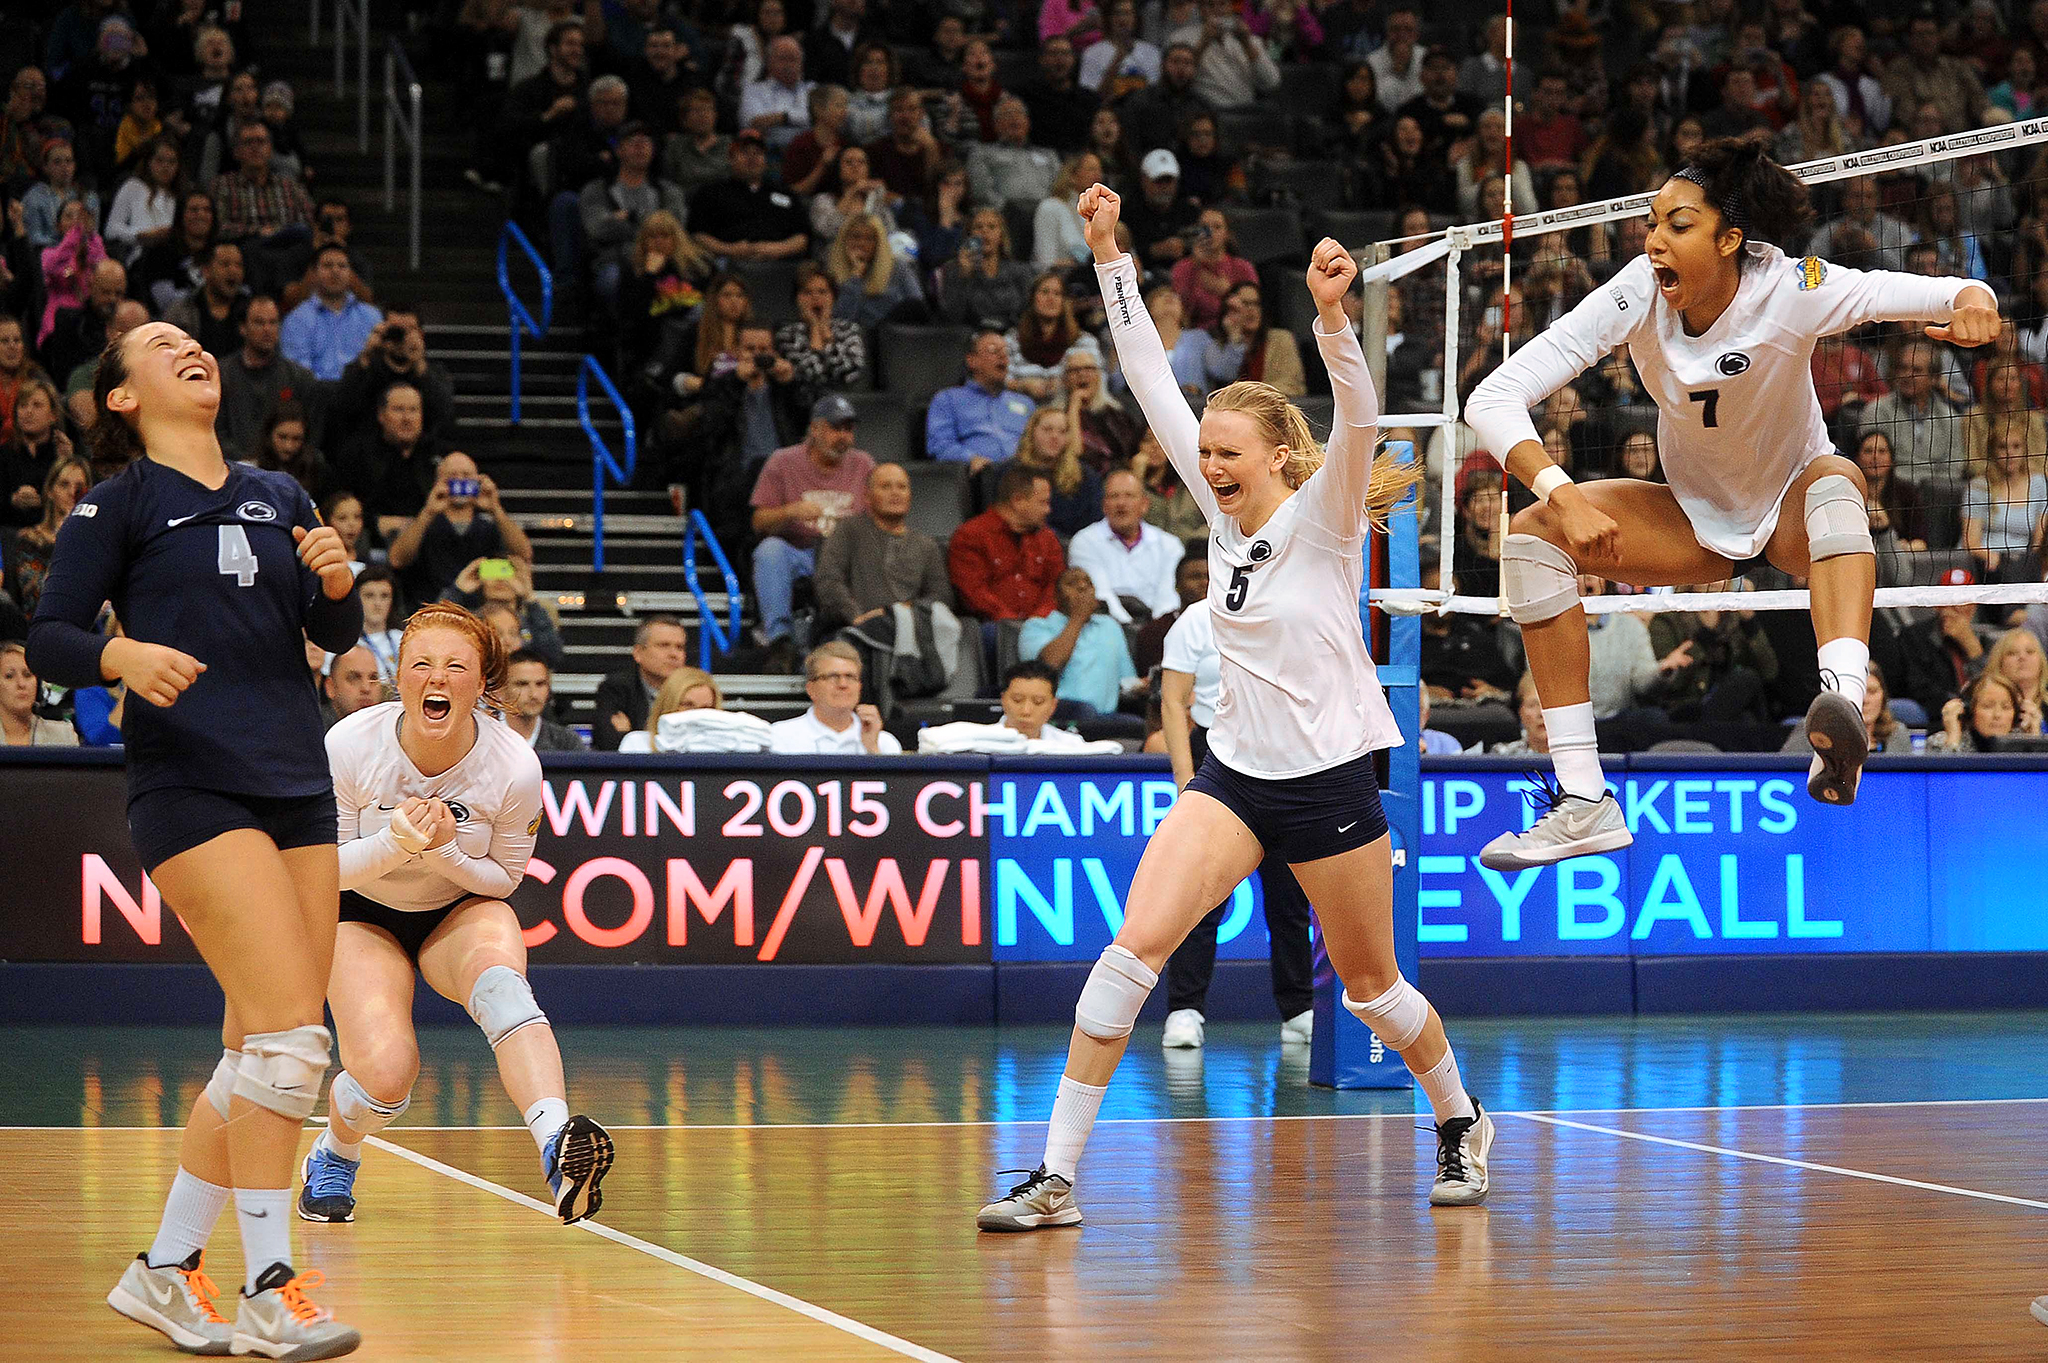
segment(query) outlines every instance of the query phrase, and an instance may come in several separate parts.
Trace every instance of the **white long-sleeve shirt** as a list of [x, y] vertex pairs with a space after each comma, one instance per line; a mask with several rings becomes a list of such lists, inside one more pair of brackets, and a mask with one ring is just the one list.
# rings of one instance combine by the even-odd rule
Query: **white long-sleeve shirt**
[[1128, 595], [1145, 603], [1155, 619], [1173, 613], [1180, 605], [1174, 578], [1188, 549], [1179, 538], [1150, 524], [1140, 523], [1140, 539], [1135, 546], [1127, 546], [1105, 520], [1090, 523], [1075, 533], [1068, 545], [1068, 565], [1085, 570], [1112, 618], [1121, 623], [1130, 624], [1130, 614], [1120, 598]]
[[1646, 390], [1659, 407], [1658, 444], [1663, 469], [1702, 546], [1735, 562], [1759, 554], [1776, 527], [1782, 497], [1803, 467], [1833, 449], [1811, 376], [1810, 356], [1819, 338], [1874, 321], [1947, 321], [1968, 280], [1853, 270], [1810, 257], [1794, 261], [1768, 244], [1750, 244], [1735, 298], [1705, 334], [1688, 336], [1678, 313], [1661, 300], [1648, 258], [1639, 256], [1485, 379], [1467, 402], [1465, 420], [1502, 465], [1517, 443], [1539, 439], [1528, 411], [1625, 342]]
[[140, 178], [132, 177], [121, 185], [112, 202], [103, 234], [108, 250], [124, 264], [132, 266], [144, 248], [139, 239], [142, 233], [172, 226], [180, 202], [175, 194], [148, 186]]
[[1141, 297], [1136, 267], [1128, 256], [1097, 268], [1111, 331], [1128, 382], [1180, 478], [1211, 525], [1209, 606], [1220, 662], [1220, 692], [1209, 744], [1217, 759], [1242, 775], [1279, 780], [1313, 774], [1403, 742], [1365, 646], [1359, 612], [1368, 511], [1366, 501], [1377, 438], [1378, 402], [1357, 337], [1349, 328], [1314, 334], [1332, 381], [1337, 411], [1324, 465], [1281, 505], [1256, 535], [1245, 535], [1234, 517], [1223, 517], [1199, 465], [1199, 424], [1180, 391]]
[[[476, 741], [467, 755], [439, 776], [424, 776], [400, 748], [397, 726], [404, 706], [393, 700], [355, 712], [329, 729], [326, 740], [337, 803], [341, 886], [394, 910], [423, 911], [443, 908], [469, 894], [505, 899], [522, 881], [541, 821], [542, 769], [528, 742], [497, 720], [478, 715]], [[438, 848], [408, 855], [390, 833], [390, 815], [409, 797], [444, 800], [458, 821], [455, 838]]]

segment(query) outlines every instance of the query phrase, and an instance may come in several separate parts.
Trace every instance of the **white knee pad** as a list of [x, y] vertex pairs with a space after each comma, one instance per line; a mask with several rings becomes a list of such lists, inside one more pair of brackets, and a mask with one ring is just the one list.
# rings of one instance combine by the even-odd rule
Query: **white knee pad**
[[394, 1105], [371, 1096], [346, 1070], [338, 1074], [331, 1087], [329, 1097], [330, 1114], [344, 1123], [352, 1130], [363, 1135], [374, 1134], [393, 1122], [409, 1108], [412, 1099], [410, 1091]]
[[242, 1054], [240, 1050], [224, 1049], [222, 1058], [205, 1087], [205, 1096], [224, 1120], [230, 1116], [230, 1105]]
[[1158, 980], [1158, 974], [1121, 945], [1113, 944], [1106, 948], [1092, 970], [1076, 1004], [1076, 1024], [1081, 1031], [1095, 1039], [1107, 1041], [1128, 1037], [1143, 1005]]
[[1396, 984], [1370, 1002], [1359, 1003], [1346, 992], [1341, 996], [1344, 1007], [1364, 1022], [1392, 1049], [1398, 1052], [1410, 1046], [1422, 1032], [1427, 1022], [1429, 1006], [1424, 996], [1403, 978], [1397, 978]]
[[494, 1049], [507, 1038], [523, 1028], [548, 1021], [537, 1003], [527, 980], [509, 967], [498, 965], [488, 968], [479, 975], [468, 1002], [468, 1012]]
[[234, 1093], [267, 1110], [303, 1122], [317, 1103], [319, 1085], [331, 1058], [331, 1035], [324, 1026], [309, 1025], [278, 1032], [247, 1034], [234, 1083]]
[[1537, 536], [1517, 533], [1506, 537], [1501, 558], [1501, 574], [1510, 614], [1519, 625], [1540, 624], [1565, 613], [1579, 603], [1576, 563], [1566, 551]]
[[1817, 478], [1809, 487], [1805, 497], [1804, 517], [1808, 538], [1810, 561], [1817, 562], [1829, 558], [1851, 554], [1875, 555], [1875, 547], [1869, 528], [1869, 513], [1863, 497], [1849, 478], [1838, 473]]

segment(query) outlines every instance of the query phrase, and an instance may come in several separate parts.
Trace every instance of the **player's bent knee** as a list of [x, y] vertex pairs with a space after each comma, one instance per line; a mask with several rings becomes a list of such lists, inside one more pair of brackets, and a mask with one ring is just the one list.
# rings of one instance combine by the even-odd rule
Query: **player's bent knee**
[[324, 1076], [331, 1054], [331, 1035], [324, 1026], [308, 1025], [277, 1032], [247, 1034], [232, 1091], [259, 1107], [302, 1122], [311, 1113], [317, 1101], [320, 1080]]
[[1540, 624], [1564, 614], [1579, 603], [1578, 568], [1569, 552], [1533, 534], [1518, 533], [1507, 536], [1501, 557], [1503, 584], [1511, 616], [1520, 625]]
[[1398, 1052], [1407, 1049], [1420, 1036], [1427, 1022], [1430, 1007], [1423, 995], [1403, 977], [1397, 975], [1395, 984], [1368, 1002], [1361, 1003], [1350, 996], [1347, 990], [1342, 996], [1343, 1006], [1364, 1022], [1392, 1049]]
[[494, 964], [479, 975], [468, 1001], [468, 1012], [494, 1049], [511, 1036], [527, 1027], [548, 1022], [545, 1013], [541, 1010], [525, 977], [508, 966]]
[[1830, 474], [1816, 479], [1808, 486], [1805, 496], [1804, 517], [1808, 540], [1808, 555], [1811, 562], [1852, 554], [1875, 555], [1875, 546], [1869, 528], [1869, 516], [1864, 495], [1851, 479], [1841, 474]]
[[242, 1052], [234, 1049], [224, 1049], [222, 1058], [205, 1087], [205, 1097], [223, 1119], [228, 1119], [237, 1075], [242, 1058]]
[[393, 1122], [409, 1108], [412, 1098], [409, 1081], [402, 1096], [394, 1101], [375, 1096], [349, 1071], [345, 1070], [336, 1077], [329, 1094], [329, 1112], [352, 1130], [359, 1132], [379, 1130]]
[[1125, 947], [1111, 943], [1096, 962], [1076, 1004], [1076, 1027], [1096, 1040], [1113, 1041], [1129, 1037], [1143, 1004], [1158, 981], [1158, 974]]

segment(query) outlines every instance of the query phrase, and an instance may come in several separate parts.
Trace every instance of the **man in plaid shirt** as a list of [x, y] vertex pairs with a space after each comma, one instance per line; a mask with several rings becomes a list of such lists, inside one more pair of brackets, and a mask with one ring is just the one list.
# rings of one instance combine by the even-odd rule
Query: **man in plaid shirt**
[[271, 289], [279, 253], [309, 240], [315, 204], [298, 178], [277, 174], [271, 166], [272, 144], [268, 129], [259, 121], [241, 127], [234, 148], [238, 169], [216, 176], [212, 190], [220, 240], [242, 244], [254, 286], [259, 293]]

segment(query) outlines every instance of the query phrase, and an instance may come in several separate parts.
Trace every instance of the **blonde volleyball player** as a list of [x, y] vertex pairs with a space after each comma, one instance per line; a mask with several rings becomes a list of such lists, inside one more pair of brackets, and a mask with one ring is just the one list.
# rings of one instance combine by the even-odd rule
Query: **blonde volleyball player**
[[1211, 395], [1199, 426], [1182, 395], [1140, 296], [1138, 268], [1114, 244], [1119, 196], [1096, 184], [1078, 202], [1123, 369], [1164, 449], [1211, 524], [1209, 601], [1220, 662], [1220, 691], [1207, 757], [1151, 840], [1134, 878], [1122, 927], [1084, 984], [1041, 1166], [978, 1215], [984, 1231], [1022, 1231], [1081, 1223], [1073, 1188], [1080, 1154], [1139, 1012], [1167, 958], [1203, 916], [1269, 855], [1289, 864], [1320, 919], [1330, 957], [1347, 986], [1343, 1002], [1414, 1070], [1435, 1114], [1439, 1146], [1432, 1203], [1469, 1206], [1486, 1196], [1492, 1123], [1466, 1092], [1440, 1019], [1422, 995], [1400, 975], [1394, 954], [1389, 830], [1380, 805], [1373, 753], [1402, 742], [1362, 638], [1358, 610], [1366, 534], [1413, 484], [1412, 470], [1375, 454], [1377, 397], [1341, 305], [1358, 272], [1345, 248], [1328, 238], [1316, 246], [1306, 279], [1317, 306], [1316, 338], [1335, 388], [1337, 415], [1327, 453], [1318, 447], [1299, 409], [1262, 381], [1235, 382]]
[[341, 910], [329, 996], [344, 1068], [329, 1088], [329, 1124], [305, 1161], [299, 1216], [310, 1221], [353, 1221], [362, 1142], [405, 1111], [420, 1062], [411, 1019], [415, 969], [436, 992], [464, 1005], [495, 1051], [500, 1074], [536, 1143], [560, 1218], [569, 1224], [595, 1213], [614, 1151], [608, 1134], [587, 1116], [570, 1116], [557, 1041], [528, 984], [521, 928], [506, 900], [523, 878], [541, 817], [542, 768], [525, 740], [479, 708], [502, 689], [509, 665], [503, 644], [491, 628], [459, 606], [437, 602], [412, 615], [398, 650], [398, 700], [369, 707], [336, 724], [326, 737], [339, 819]]
[[[1482, 865], [1508, 871], [1625, 846], [1633, 839], [1600, 770], [1588, 683], [1590, 642], [1576, 582], [1580, 572], [1643, 586], [1719, 581], [1759, 553], [1785, 572], [1807, 576], [1824, 689], [1809, 708], [1805, 729], [1815, 751], [1808, 782], [1813, 798], [1838, 805], [1854, 801], [1868, 744], [1861, 716], [1876, 568], [1862, 474], [1853, 460], [1834, 455], [1808, 364], [1817, 339], [1875, 321], [1922, 321], [1933, 339], [1972, 347], [1993, 341], [2002, 326], [1992, 291], [1969, 280], [1850, 270], [1813, 258], [1790, 260], [1772, 242], [1788, 241], [1808, 215], [1805, 186], [1750, 140], [1722, 139], [1704, 145], [1655, 195], [1646, 251], [1483, 381], [1467, 404], [1467, 422], [1539, 501], [1516, 516], [1502, 554], [1502, 583], [1512, 615], [1520, 625], [1547, 724], [1558, 789], [1533, 828], [1496, 837], [1481, 853]], [[1659, 411], [1659, 446], [1669, 485], [1615, 478], [1578, 486], [1545, 455], [1528, 410], [1624, 343]]]

